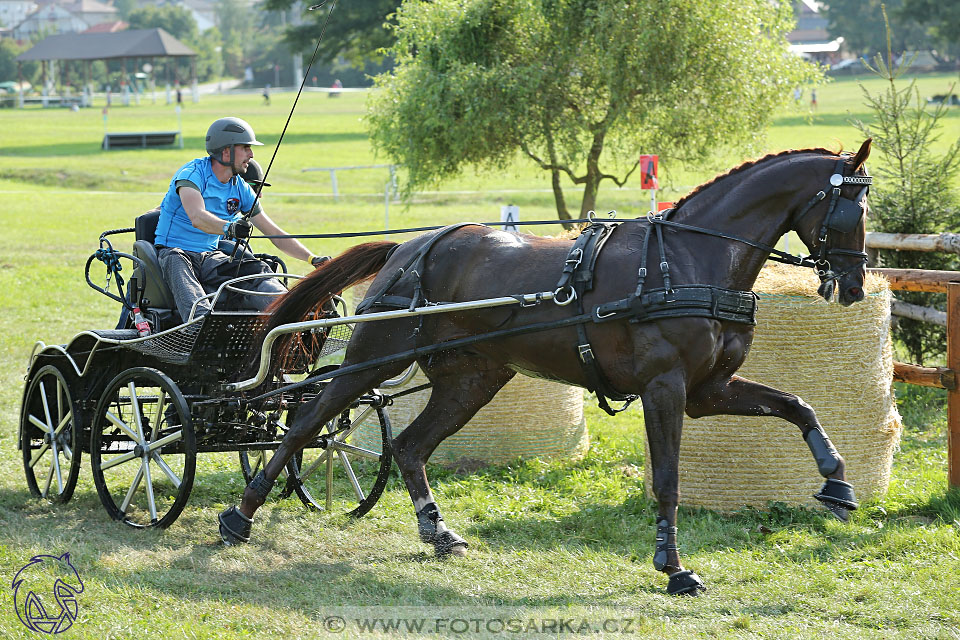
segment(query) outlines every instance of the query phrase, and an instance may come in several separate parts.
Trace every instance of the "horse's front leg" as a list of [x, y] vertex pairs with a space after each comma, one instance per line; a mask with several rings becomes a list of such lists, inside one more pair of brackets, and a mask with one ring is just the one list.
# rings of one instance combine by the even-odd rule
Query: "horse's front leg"
[[683, 376], [678, 370], [658, 377], [649, 383], [641, 397], [643, 408], [645, 427], [650, 451], [654, 493], [658, 503], [656, 546], [653, 560], [654, 568], [669, 575], [668, 592], [673, 595], [682, 594], [697, 595], [706, 588], [698, 575], [682, 567], [677, 544], [677, 529], [676, 524], [679, 495], [679, 456], [684, 407], [686, 400]]
[[713, 415], [775, 416], [790, 422], [798, 426], [817, 464], [819, 473], [827, 479], [819, 493], [814, 496], [837, 518], [845, 522], [849, 519], [849, 511], [857, 509], [857, 505], [852, 485], [845, 481], [845, 462], [829, 439], [812, 408], [798, 396], [736, 376], [725, 378], [707, 382], [691, 392], [686, 409], [687, 414], [694, 418]]

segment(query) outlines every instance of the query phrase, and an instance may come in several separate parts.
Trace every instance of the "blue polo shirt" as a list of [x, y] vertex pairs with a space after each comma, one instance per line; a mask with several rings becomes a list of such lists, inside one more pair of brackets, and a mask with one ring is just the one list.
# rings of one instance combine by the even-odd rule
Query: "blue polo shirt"
[[234, 176], [226, 183], [222, 183], [213, 172], [211, 157], [206, 157], [193, 160], [184, 165], [173, 177], [161, 205], [161, 210], [157, 226], [155, 244], [197, 252], [214, 251], [222, 236], [205, 232], [193, 226], [184, 208], [178, 192], [178, 183], [185, 181], [197, 186], [203, 198], [206, 209], [226, 222], [231, 222], [242, 212], [250, 211], [257, 202], [253, 189], [240, 177]]

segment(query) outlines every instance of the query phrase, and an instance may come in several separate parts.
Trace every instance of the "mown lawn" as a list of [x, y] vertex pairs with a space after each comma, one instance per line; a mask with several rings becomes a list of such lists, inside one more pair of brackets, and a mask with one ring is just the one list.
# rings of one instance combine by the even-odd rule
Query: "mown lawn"
[[[701, 599], [666, 597], [666, 580], [652, 569], [655, 505], [644, 494], [642, 416], [636, 409], [611, 419], [586, 401], [591, 448], [583, 460], [528, 460], [465, 474], [431, 467], [432, 482], [445, 518], [471, 545], [468, 558], [437, 561], [417, 539], [413, 508], [396, 476], [373, 512], [356, 522], [307, 512], [296, 499], [269, 502], [259, 513], [251, 546], [224, 549], [216, 534], [215, 513], [236, 501], [243, 484], [234, 454], [201, 456], [196, 485], [184, 514], [167, 532], [137, 532], [108, 520], [94, 489], [87, 460], [73, 501], [54, 507], [29, 497], [16, 444], [20, 397], [30, 349], [36, 340], [62, 344], [80, 329], [113, 327], [117, 306], [84, 285], [82, 269], [102, 230], [131, 226], [135, 215], [157, 204], [175, 167], [198, 155], [208, 123], [226, 113], [249, 119], [267, 146], [256, 156], [265, 166], [282, 129], [293, 94], [275, 93], [270, 108], [256, 94], [205, 97], [182, 114], [186, 148], [101, 152], [104, 123], [100, 109], [0, 111], [0, 425], [0, 574], [6, 585], [0, 608], [0, 637], [30, 637], [15, 615], [10, 580], [33, 555], [69, 553], [85, 584], [78, 620], [65, 638], [392, 637], [408, 628], [451, 637], [553, 637], [587, 633], [595, 637], [761, 637], [960, 638], [960, 491], [946, 492], [945, 395], [937, 391], [897, 388], [905, 429], [888, 496], [865, 504], [845, 526], [817, 512], [778, 504], [726, 514], [682, 507], [679, 538], [686, 563], [706, 579], [710, 591]], [[275, 161], [264, 206], [289, 232], [316, 233], [383, 229], [386, 170], [360, 170], [338, 174], [342, 198], [334, 202], [326, 172], [302, 172], [302, 168], [379, 163], [362, 130], [363, 95], [347, 94], [335, 100], [312, 94], [303, 97]], [[523, 220], [555, 218], [546, 177], [523, 163], [500, 176], [474, 172], [388, 209], [391, 228], [499, 218], [500, 204], [518, 204]], [[778, 115], [763, 150], [811, 146], [857, 148], [861, 138], [848, 119], [867, 117], [855, 78], [819, 89], [819, 111], [810, 115], [805, 103]], [[176, 113], [161, 103], [109, 110], [110, 131], [176, 128]], [[635, 188], [602, 190], [599, 205], [628, 217], [645, 213], [649, 196]], [[663, 199], [672, 199], [712, 175], [711, 170], [673, 168]], [[333, 254], [354, 243], [350, 239], [306, 240], [315, 253]], [[921, 96], [945, 92], [948, 76], [922, 77]], [[941, 148], [960, 134], [960, 108], [949, 114]], [[377, 617], [398, 620], [400, 630], [363, 629]], [[741, 158], [718, 159], [715, 169], [727, 169]]]

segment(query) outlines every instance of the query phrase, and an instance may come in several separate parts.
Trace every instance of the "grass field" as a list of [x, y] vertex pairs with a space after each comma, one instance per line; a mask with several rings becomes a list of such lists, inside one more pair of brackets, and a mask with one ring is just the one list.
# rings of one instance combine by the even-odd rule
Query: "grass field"
[[[265, 166], [280, 136], [294, 94], [275, 93], [268, 108], [256, 94], [205, 96], [199, 104], [187, 103], [182, 114], [185, 148], [101, 152], [104, 121], [100, 110], [0, 110], [0, 454], [0, 591], [0, 638], [32, 637], [15, 615], [10, 580], [33, 555], [69, 553], [84, 582], [77, 621], [64, 638], [235, 638], [394, 637], [423, 623], [419, 633], [453, 637], [554, 637], [586, 633], [595, 637], [960, 638], [960, 491], [947, 492], [944, 394], [907, 387], [897, 389], [905, 429], [888, 496], [863, 505], [847, 526], [827, 519], [820, 512], [780, 505], [728, 515], [681, 507], [680, 542], [686, 563], [706, 579], [710, 592], [699, 599], [667, 597], [665, 580], [652, 569], [655, 506], [644, 494], [642, 414], [633, 410], [611, 419], [586, 401], [591, 450], [580, 462], [529, 460], [464, 474], [432, 467], [432, 483], [447, 520], [471, 545], [468, 558], [438, 562], [418, 540], [412, 506], [397, 477], [372, 512], [356, 522], [307, 512], [297, 500], [270, 501], [258, 514], [253, 545], [223, 549], [216, 534], [216, 513], [237, 500], [243, 484], [233, 453], [202, 456], [194, 489], [184, 514], [167, 532], [137, 532], [108, 520], [95, 491], [86, 459], [75, 496], [67, 505], [51, 506], [29, 497], [16, 440], [24, 372], [33, 342], [63, 343], [81, 329], [113, 327], [117, 306], [84, 285], [82, 269], [102, 230], [132, 226], [133, 217], [157, 204], [175, 168], [201, 154], [206, 126], [217, 117], [236, 113], [251, 122], [266, 145], [256, 156]], [[288, 232], [313, 233], [384, 229], [386, 169], [338, 173], [341, 199], [334, 201], [327, 172], [301, 172], [303, 168], [381, 163], [367, 142], [362, 123], [363, 94], [345, 94], [336, 100], [310, 93], [302, 98], [272, 167], [264, 207]], [[390, 202], [389, 225], [399, 227], [498, 219], [500, 204], [518, 204], [523, 220], [555, 218], [547, 177], [523, 163], [505, 174], [470, 173], [404, 203]], [[819, 110], [811, 115], [805, 103], [777, 115], [763, 151], [812, 146], [857, 148], [862, 137], [848, 121], [867, 118], [857, 79], [842, 79], [818, 90]], [[109, 131], [177, 129], [177, 115], [162, 103], [109, 110]], [[648, 210], [648, 195], [635, 188], [601, 190], [598, 205], [631, 218]], [[670, 167], [663, 199], [673, 199], [712, 176], [712, 169]], [[922, 76], [920, 95], [945, 94], [950, 76]], [[960, 108], [947, 116], [940, 148], [960, 137]], [[316, 254], [336, 254], [352, 240], [306, 240]], [[363, 629], [361, 620], [398, 619], [399, 630]], [[725, 169], [742, 160], [725, 154], [713, 169]], [[863, 79], [873, 91], [883, 90], [879, 80]]]

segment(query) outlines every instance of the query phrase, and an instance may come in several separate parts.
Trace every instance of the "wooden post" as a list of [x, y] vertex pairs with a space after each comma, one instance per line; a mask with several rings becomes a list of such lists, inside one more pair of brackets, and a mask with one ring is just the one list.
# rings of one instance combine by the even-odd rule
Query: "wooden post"
[[[948, 462], [948, 487], [960, 487], [960, 389], [948, 390], [948, 440], [947, 444]], [[960, 371], [960, 282], [949, 282], [947, 296], [947, 367], [955, 371]]]

